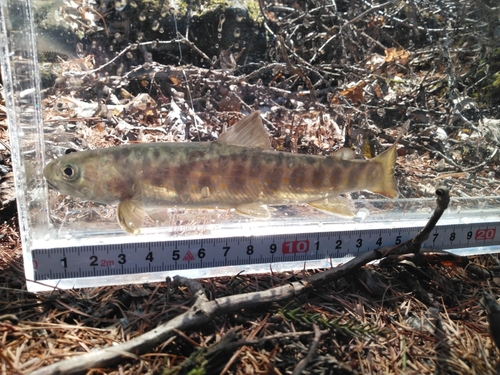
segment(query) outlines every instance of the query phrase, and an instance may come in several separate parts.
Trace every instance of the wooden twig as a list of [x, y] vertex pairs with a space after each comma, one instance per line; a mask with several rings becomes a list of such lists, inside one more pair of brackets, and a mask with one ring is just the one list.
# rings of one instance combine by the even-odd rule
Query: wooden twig
[[437, 202], [437, 206], [433, 213], [431, 217], [424, 228], [419, 232], [415, 238], [410, 241], [412, 248], [410, 252], [416, 253], [420, 250], [421, 246], [427, 239], [444, 212], [448, 207], [450, 199], [448, 187], [441, 186], [436, 189]]
[[296, 74], [301, 77], [301, 78], [306, 84], [306, 85], [310, 91], [311, 100], [316, 101], [316, 93], [311, 81], [308, 76], [305, 75], [303, 71], [299, 68], [295, 67], [291, 62], [289, 58], [287, 53], [285, 44], [284, 40], [281, 36], [276, 40], [278, 40], [281, 50], [282, 55], [288, 68], [292, 74]]
[[436, 190], [437, 200], [437, 206], [427, 225], [418, 234], [415, 238], [395, 247], [377, 249], [363, 254], [342, 265], [324, 272], [318, 273], [306, 279], [263, 291], [242, 294], [218, 298], [212, 301], [208, 300], [200, 283], [194, 280], [178, 276], [174, 277], [173, 286], [183, 285], [190, 288], [195, 297], [195, 302], [189, 310], [165, 323], [146, 333], [121, 344], [69, 358], [34, 371], [30, 375], [53, 375], [84, 374], [90, 369], [100, 367], [111, 367], [129, 357], [127, 353], [134, 357], [145, 353], [169, 339], [178, 330], [182, 331], [201, 326], [220, 316], [236, 310], [265, 306], [272, 302], [280, 302], [306, 293], [324, 284], [340, 279], [372, 261], [390, 255], [418, 252], [422, 243], [426, 240], [449, 203], [449, 193], [447, 188], [441, 187]]
[[380, 263], [380, 267], [385, 267], [408, 262], [416, 266], [424, 266], [438, 264], [445, 265], [449, 267], [461, 267], [469, 273], [480, 279], [491, 279], [495, 277], [500, 277], [500, 273], [498, 270], [486, 268], [478, 264], [471, 262], [467, 256], [463, 256], [442, 250], [433, 250], [423, 249], [416, 253], [403, 254], [396, 256], [390, 256], [384, 259]]
[[[178, 41], [174, 39], [175, 40], [163, 41], [150, 41], [137, 43], [129, 45], [126, 47], [110, 60], [96, 68], [87, 71], [77, 72], [65, 73], [66, 75], [70, 75], [74, 77], [85, 77], [92, 74], [96, 73], [102, 70], [106, 67], [115, 64], [118, 59], [125, 55], [128, 51], [144, 46], [149, 46], [155, 43], [160, 44], [171, 44]], [[140, 65], [138, 70], [142, 68], [142, 65]]]
[[177, 36], [179, 41], [187, 45], [191, 48], [197, 53], [204, 59], [208, 61], [208, 62], [212, 67], [214, 64], [214, 63], [211, 58], [210, 58], [202, 51], [192, 42], [184, 37], [182, 34], [178, 33]]
[[305, 358], [304, 358], [298, 363], [293, 372], [293, 375], [301, 375], [307, 366], [307, 365], [312, 359], [316, 351], [319, 344], [319, 341], [321, 337], [321, 333], [317, 325], [313, 324], [315, 335], [309, 351]]
[[435, 345], [436, 359], [436, 366], [435, 375], [441, 375], [448, 374], [448, 360], [449, 362], [451, 357], [450, 352], [450, 344], [448, 340], [448, 336], [443, 325], [442, 319], [439, 314], [439, 310], [435, 308], [430, 308], [429, 312], [434, 323], [434, 336], [436, 341]]
[[196, 370], [202, 368], [205, 372], [203, 373], [210, 374], [221, 373], [221, 369], [227, 361], [227, 358], [238, 348], [245, 345], [245, 341], [241, 340], [240, 327], [237, 327], [230, 330], [216, 343], [208, 347], [197, 348], [186, 360], [184, 360], [181, 364], [163, 372], [164, 375], [173, 375], [197, 373]]
[[430, 152], [440, 156], [444, 159], [449, 163], [454, 166], [458, 169], [463, 172], [469, 172], [474, 170], [479, 169], [490, 163], [493, 158], [494, 158], [498, 151], [498, 147], [495, 147], [495, 148], [488, 158], [487, 158], [481, 162], [481, 163], [474, 166], [468, 168], [464, 168], [464, 167], [456, 163], [452, 158], [445, 155], [439, 151], [432, 148], [427, 147], [423, 147], [423, 149]]
[[490, 294], [486, 292], [483, 292], [483, 298], [481, 299], [481, 303], [488, 315], [488, 319], [490, 327], [490, 333], [493, 340], [498, 348], [500, 349], [500, 306], [497, 301], [495, 297]]
[[411, 253], [417, 253], [420, 249], [421, 245], [425, 241], [448, 206], [450, 198], [448, 189], [445, 187], [440, 187], [436, 190], [437, 200], [437, 206], [427, 224], [417, 235], [414, 239], [402, 243], [402, 244], [392, 247], [385, 247], [376, 249], [362, 254], [354, 258], [350, 261], [340, 266], [321, 273], [317, 273], [307, 280], [315, 286], [322, 285], [333, 281], [350, 273], [368, 263], [372, 261], [384, 258], [390, 255], [393, 256]]
[[388, 6], [392, 4], [392, 3], [393, 2], [389, 1], [388, 2], [381, 4], [380, 4], [369, 9], [350, 20], [345, 23], [340, 27], [339, 31], [340, 32], [333, 35], [320, 47], [311, 60], [312, 61], [314, 61], [317, 55], [317, 53], [321, 52], [327, 45], [341, 33], [343, 29], [356, 22], [360, 19], [365, 18], [366, 15], [372, 12], [383, 8]]

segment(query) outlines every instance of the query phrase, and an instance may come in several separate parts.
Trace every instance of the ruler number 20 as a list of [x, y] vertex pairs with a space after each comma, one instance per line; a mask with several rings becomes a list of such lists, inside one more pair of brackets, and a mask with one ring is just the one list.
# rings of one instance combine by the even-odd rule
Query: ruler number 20
[[[480, 229], [476, 230], [475, 234], [475, 236], [473, 231], [468, 231], [466, 235], [466, 239], [471, 240], [474, 236], [474, 240], [478, 241], [491, 240], [495, 238], [496, 232], [496, 228], [490, 228], [488, 229]], [[454, 241], [456, 238], [456, 233], [452, 232], [449, 237], [449, 241]], [[434, 233], [433, 236], [433, 241], [434, 243], [439, 235], [439, 233]]]

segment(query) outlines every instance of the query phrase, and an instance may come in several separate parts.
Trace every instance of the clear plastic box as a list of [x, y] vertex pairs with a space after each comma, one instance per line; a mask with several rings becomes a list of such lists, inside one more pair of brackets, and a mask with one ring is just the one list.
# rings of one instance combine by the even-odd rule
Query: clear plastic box
[[[305, 9], [305, 5], [259, 8], [258, 3], [251, 1], [215, 10], [212, 22], [203, 18], [202, 6], [189, 10], [184, 2], [175, 2], [167, 7], [150, 9], [145, 5], [153, 2], [118, 1], [104, 9], [91, 2], [2, 0], [0, 42], [4, 91], [7, 109], [26, 277], [29, 291], [157, 281], [178, 274], [193, 277], [217, 276], [331, 266], [342, 262], [354, 253], [338, 253], [340, 257], [306, 258], [281, 258], [277, 261], [238, 260], [239, 264], [195, 268], [182, 266], [166, 271], [142, 270], [136, 274], [115, 274], [35, 280], [39, 267], [32, 257], [35, 252], [84, 248], [89, 252], [123, 246], [138, 250], [152, 246], [187, 251], [191, 245], [225, 240], [268, 247], [278, 238], [279, 245], [317, 233], [331, 233], [332, 238], [343, 233], [386, 233], [392, 242], [400, 232], [423, 226], [434, 208], [433, 188], [443, 183], [451, 187], [453, 197], [449, 209], [440, 222], [446, 233], [475, 224], [487, 228], [496, 228], [500, 221], [500, 199], [498, 195], [497, 138], [491, 128], [496, 120], [495, 103], [490, 104], [491, 118], [468, 119], [483, 112], [472, 98], [454, 82], [447, 103], [456, 106], [447, 112], [438, 106], [431, 110], [411, 104], [405, 105], [386, 96], [395, 94], [398, 85], [408, 85], [432, 92], [438, 89], [417, 70], [434, 63], [432, 58], [422, 55], [423, 63], [413, 56], [411, 66], [404, 48], [397, 50], [387, 38], [378, 43], [388, 46], [385, 56], [367, 51], [364, 76], [370, 82], [354, 87], [362, 90], [364, 97], [377, 98], [377, 75], [390, 76], [389, 92], [383, 99], [395, 105], [376, 109], [370, 104], [354, 103], [349, 93], [356, 76], [339, 78], [336, 91], [324, 96], [328, 101], [307, 109], [296, 103], [314, 92], [302, 74], [314, 77], [314, 64], [299, 57], [306, 49], [294, 48], [291, 42], [322, 35], [312, 61], [324, 55], [336, 34], [312, 26], [321, 19], [319, 8]], [[381, 125], [386, 140], [404, 128], [408, 134], [420, 134], [429, 143], [424, 146], [428, 151], [433, 141], [452, 145], [451, 157], [438, 152], [429, 157], [412, 149], [403, 139], [401, 149], [409, 149], [399, 156], [396, 171], [400, 184], [409, 170], [422, 181], [404, 186], [399, 199], [383, 199], [373, 194], [351, 194], [357, 213], [354, 219], [343, 219], [316, 211], [303, 205], [277, 207], [269, 221], [248, 219], [226, 210], [168, 210], [169, 219], [160, 225], [150, 221], [138, 237], [123, 232], [116, 221], [114, 208], [62, 197], [48, 187], [41, 171], [48, 162], [70, 148], [85, 149], [99, 147], [114, 138], [118, 142], [167, 140], [180, 141], [182, 131], [172, 132], [176, 120], [187, 122], [206, 140], [212, 140], [236, 112], [249, 112], [253, 102], [262, 110], [269, 130], [279, 128], [276, 107], [307, 115], [309, 119], [327, 115], [321, 121], [332, 119], [335, 111], [365, 111], [366, 118], [360, 118], [360, 130], [352, 126], [352, 139], [360, 139], [359, 148], [374, 124]], [[368, 9], [355, 11], [360, 16], [364, 11], [373, 24], [357, 25], [362, 29], [384, 21], [389, 25], [409, 22], [416, 39], [426, 33], [434, 50], [417, 49], [422, 53], [437, 54], [436, 49], [444, 47], [452, 67], [462, 73], [448, 72], [450, 77], [465, 74], [465, 63], [481, 68], [481, 63], [468, 60], [467, 53], [475, 53], [470, 43], [481, 42], [480, 36], [472, 34], [461, 42], [456, 28], [470, 26], [472, 21], [454, 21], [454, 29], [434, 17], [436, 24], [433, 29], [427, 16], [408, 11], [409, 19], [399, 20], [397, 9], [372, 7]], [[263, 88], [279, 91], [280, 75], [290, 75], [290, 70], [303, 66], [293, 79], [302, 81], [294, 86], [294, 91], [276, 99], [257, 95]], [[477, 244], [463, 243], [449, 247], [460, 249], [464, 255], [499, 251], [499, 244], [496, 236]], [[225, 78], [224, 88], [236, 93], [243, 100], [234, 106], [231, 95], [214, 90], [201, 97], [191, 97], [200, 81], [212, 87]], [[342, 11], [323, 4], [325, 12], [340, 21], [352, 17], [345, 30], [358, 20], [346, 2]], [[487, 145], [480, 159], [456, 145], [460, 140], [469, 139], [467, 146], [481, 148], [473, 137], [485, 136]], [[134, 85], [136, 90], [132, 95], [147, 102], [131, 108], [133, 100], [114, 102], [113, 95]], [[214, 113], [210, 98], [218, 95], [229, 103], [216, 102], [218, 113], [228, 117], [208, 126], [211, 115], [202, 115], [201, 100], [207, 113]], [[448, 114], [455, 117], [463, 132], [459, 133], [438, 122]], [[294, 21], [292, 14], [304, 20], [295, 33], [283, 26], [284, 20]], [[492, 45], [499, 45], [500, 26], [497, 19], [491, 25]], [[203, 52], [196, 44], [202, 45], [202, 25], [213, 40]], [[384, 117], [403, 109], [401, 119], [386, 126]], [[267, 68], [275, 78], [266, 83], [255, 73]], [[322, 71], [335, 76], [333, 59]], [[312, 136], [309, 144], [323, 152], [324, 144], [318, 144]], [[183, 79], [194, 87], [182, 94]], [[280, 44], [277, 26], [288, 39]], [[186, 25], [197, 29], [199, 37], [193, 37]], [[292, 62], [279, 55], [285, 48]], [[181, 64], [187, 58], [199, 68]], [[342, 138], [346, 136], [347, 124], [341, 124]], [[317, 85], [315, 95], [321, 96], [322, 83]], [[177, 117], [165, 123], [170, 113], [178, 113]], [[420, 157], [431, 159], [423, 168]], [[339, 56], [337, 64], [345, 64], [345, 56]], [[370, 113], [377, 113], [379, 118], [368, 119]], [[153, 110], [147, 103], [154, 96]], [[220, 33], [230, 33], [228, 42]], [[157, 117], [165, 121], [157, 127]], [[463, 159], [471, 154], [470, 164]], [[237, 81], [238, 74], [246, 79]]]

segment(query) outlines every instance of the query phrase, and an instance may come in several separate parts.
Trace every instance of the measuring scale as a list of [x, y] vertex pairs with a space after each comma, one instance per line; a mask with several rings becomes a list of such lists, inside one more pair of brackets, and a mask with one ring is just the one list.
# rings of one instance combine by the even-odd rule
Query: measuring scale
[[[408, 215], [407, 219], [398, 211], [393, 215], [399, 215], [401, 220], [388, 225], [376, 219], [361, 222], [313, 223], [294, 224], [288, 233], [276, 234], [280, 230], [284, 232], [285, 225], [264, 225], [257, 222], [243, 223], [238, 231], [235, 225], [226, 229], [214, 227], [210, 233], [197, 238], [193, 236], [172, 238], [153, 228], [146, 229], [139, 237], [129, 235], [100, 239], [98, 244], [86, 244], [86, 239], [68, 238], [48, 241], [46, 248], [35, 248], [31, 251], [33, 268], [31, 275], [41, 288], [52, 286], [67, 288], [77, 286], [90, 286], [144, 282], [164, 281], [167, 276], [179, 275], [196, 278], [232, 275], [243, 272], [255, 273], [332, 267], [345, 262], [361, 253], [381, 247], [394, 246], [413, 238], [426, 223], [421, 214]], [[477, 211], [454, 210], [460, 200], [452, 199], [450, 206], [423, 246], [424, 249], [447, 250], [462, 255], [467, 255], [496, 252], [500, 250], [500, 222], [495, 211], [484, 209], [480, 215]], [[406, 201], [406, 205], [416, 204], [415, 200], [398, 200]], [[436, 200], [428, 199], [424, 202], [432, 206]], [[233, 236], [235, 232], [249, 234]], [[422, 206], [422, 199], [417, 203]]]
[[[35, 280], [45, 283], [57, 281], [59, 287], [68, 287], [77, 279], [84, 283], [86, 278], [89, 285], [100, 285], [107, 280], [120, 280], [125, 283], [144, 281], [164, 281], [166, 276], [181, 275], [199, 277], [229, 275], [241, 272], [259, 272], [280, 271], [305, 268], [322, 268], [334, 266], [362, 253], [384, 246], [397, 245], [414, 237], [421, 228], [410, 227], [387, 230], [357, 230], [353, 231], [304, 233], [292, 235], [274, 235], [239, 237], [225, 237], [152, 242], [38, 249], [32, 251]], [[423, 244], [423, 248], [439, 250], [445, 249], [463, 255], [477, 254], [482, 247], [486, 252], [496, 252], [500, 247], [500, 238], [497, 234], [500, 223], [477, 223], [479, 224], [437, 226], [428, 240]]]

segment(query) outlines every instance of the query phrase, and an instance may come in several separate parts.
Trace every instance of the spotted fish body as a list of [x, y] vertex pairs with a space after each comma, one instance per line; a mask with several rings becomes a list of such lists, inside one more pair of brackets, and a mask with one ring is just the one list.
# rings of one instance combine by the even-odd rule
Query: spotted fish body
[[341, 214], [350, 214], [349, 210], [335, 199], [339, 194], [361, 190], [367, 190], [390, 197], [396, 197], [398, 193], [393, 174], [396, 152], [395, 146], [370, 161], [347, 159], [345, 152], [326, 157], [278, 152], [271, 149], [269, 138], [261, 122], [259, 112], [254, 112], [232, 127], [215, 142], [191, 143], [159, 143], [130, 145], [73, 153], [50, 162], [44, 169], [44, 175], [50, 185], [64, 194], [106, 204], [118, 204], [117, 216], [122, 229], [138, 235], [147, 210], [170, 207], [197, 208], [234, 208], [241, 214], [252, 217], [270, 218], [268, 206], [285, 204], [306, 203], [321, 210]]

